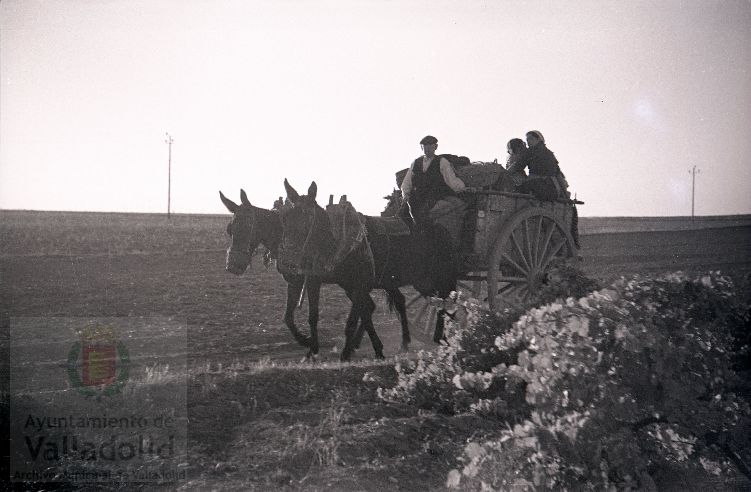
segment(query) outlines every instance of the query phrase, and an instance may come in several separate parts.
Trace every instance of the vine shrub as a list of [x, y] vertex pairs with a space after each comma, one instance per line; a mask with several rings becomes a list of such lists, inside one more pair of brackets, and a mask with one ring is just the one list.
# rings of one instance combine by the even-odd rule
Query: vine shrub
[[652, 473], [664, 467], [701, 468], [713, 474], [726, 476], [733, 465], [745, 470], [737, 450], [747, 448], [751, 432], [749, 404], [730, 390], [742, 385], [732, 368], [739, 337], [749, 324], [748, 297], [740, 296], [730, 280], [715, 272], [692, 279], [679, 273], [655, 278], [632, 277], [581, 297], [566, 297], [520, 313], [512, 309], [496, 314], [485, 312], [475, 300], [456, 299], [466, 313], [466, 319], [452, 324], [447, 344], [434, 354], [421, 353], [416, 364], [400, 366], [397, 387], [381, 391], [381, 398], [409, 402], [441, 412], [473, 412], [500, 419], [498, 434], [483, 441], [469, 443], [460, 459], [464, 467], [450, 472], [447, 485], [473, 489], [546, 488], [653, 488]]
[[[575, 266], [565, 261], [552, 265], [547, 283], [525, 305], [507, 308], [494, 314], [484, 308], [481, 302], [461, 292], [453, 295], [446, 310], [456, 313], [455, 320], [448, 322], [446, 332], [447, 342], [435, 351], [418, 353], [417, 361], [397, 364], [398, 381], [395, 388], [378, 390], [381, 398], [388, 401], [397, 401], [415, 404], [420, 408], [451, 414], [467, 411], [480, 400], [501, 391], [504, 382], [492, 377], [492, 370], [501, 363], [512, 364], [516, 359], [516, 350], [501, 350], [493, 344], [498, 335], [511, 329], [512, 325], [529, 308], [546, 304], [559, 298], [580, 297], [600, 287], [596, 281], [587, 277]], [[505, 416], [509, 408], [507, 400], [499, 400], [498, 415]], [[517, 402], [519, 394], [511, 392], [505, 395], [517, 404], [523, 404], [523, 399]]]

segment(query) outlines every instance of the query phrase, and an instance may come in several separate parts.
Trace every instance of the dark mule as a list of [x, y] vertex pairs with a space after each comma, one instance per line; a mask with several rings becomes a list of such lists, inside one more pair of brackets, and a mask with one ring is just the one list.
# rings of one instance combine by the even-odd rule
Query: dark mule
[[[365, 216], [367, 239], [335, 266], [333, 273], [338, 284], [350, 292], [353, 303], [353, 311], [358, 312], [364, 308], [361, 304], [373, 288], [381, 288], [387, 291], [396, 291], [400, 286], [413, 285], [422, 296], [435, 295], [444, 298], [456, 289], [457, 278], [456, 261], [451, 251], [439, 245], [449, 244], [441, 234], [448, 234], [441, 228], [426, 230], [414, 230], [408, 235], [398, 235], [378, 234], [373, 231], [386, 229], [382, 225], [385, 218]], [[311, 187], [308, 196], [300, 196], [285, 179], [287, 194], [293, 206], [283, 220], [283, 244], [303, 246], [293, 255], [287, 255], [285, 250], [280, 251], [280, 261], [304, 269], [315, 263], [331, 259], [336, 252], [336, 245], [328, 215], [315, 201], [315, 182]], [[342, 359], [347, 360], [355, 346], [355, 324], [351, 321], [354, 317], [351, 312], [345, 328], [346, 341]], [[438, 316], [434, 340], [439, 341], [443, 336], [443, 316]], [[372, 254], [372, 263], [367, 250], [369, 244]]]
[[[250, 264], [252, 253], [262, 243], [273, 257], [277, 256], [282, 237], [282, 212], [276, 209], [268, 210], [251, 205], [245, 192], [241, 190], [241, 205], [237, 204], [227, 198], [220, 192], [221, 201], [233, 215], [233, 220], [227, 225], [227, 232], [233, 241], [227, 251], [226, 270], [237, 275], [243, 274]], [[319, 350], [317, 331], [319, 313], [320, 285], [330, 280], [317, 277], [283, 273], [287, 285], [287, 297], [284, 321], [297, 342], [301, 345], [309, 348], [308, 357], [315, 355]], [[304, 286], [308, 296], [309, 306], [308, 320], [311, 336], [303, 336], [295, 326], [294, 312]], [[404, 299], [400, 292], [389, 293], [389, 302], [398, 308], [401, 304], [400, 317], [402, 321], [403, 338], [402, 345], [406, 351], [410, 340], [406, 322], [406, 311], [404, 307]], [[363, 329], [367, 330], [368, 324], [372, 327], [372, 313], [376, 307], [369, 295], [364, 302], [367, 315], [361, 322], [360, 337]], [[379, 340], [374, 344], [376, 355], [382, 357], [382, 346]]]

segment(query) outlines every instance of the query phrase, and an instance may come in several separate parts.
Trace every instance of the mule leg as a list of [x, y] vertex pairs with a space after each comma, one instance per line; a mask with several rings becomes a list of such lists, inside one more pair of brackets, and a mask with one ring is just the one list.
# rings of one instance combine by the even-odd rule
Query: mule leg
[[355, 330], [357, 326], [357, 322], [360, 316], [359, 315], [360, 308], [358, 304], [359, 300], [356, 296], [349, 297], [352, 301], [351, 307], [345, 326], [345, 342], [343, 350], [340, 357], [341, 361], [346, 361], [350, 360], [354, 347]]
[[436, 343], [441, 343], [441, 341], [445, 341], [446, 339], [444, 332], [445, 324], [444, 315], [445, 317], [445, 310], [441, 309], [437, 311], [436, 323], [433, 340]]
[[[446, 340], [446, 337], [444, 332], [445, 326], [445, 317], [447, 313], [444, 309], [439, 309], [437, 313], [436, 325], [433, 339], [436, 344]], [[455, 292], [457, 288], [456, 276], [452, 273], [453, 276], [448, 276], [440, 282], [440, 287], [437, 293], [445, 299], [453, 290]]]
[[360, 315], [362, 324], [367, 332], [372, 343], [376, 358], [380, 359], [384, 359], [383, 349], [383, 345], [374, 328], [372, 320], [372, 315], [375, 309], [375, 305], [369, 293], [363, 291], [362, 296], [361, 311]]
[[308, 305], [309, 311], [308, 316], [308, 320], [311, 336], [310, 350], [308, 356], [311, 357], [317, 355], [319, 351], [319, 344], [317, 326], [319, 318], [319, 305], [321, 284], [319, 280], [315, 280], [309, 277], [307, 286], [308, 296]]
[[406, 310], [406, 305], [405, 298], [398, 288], [391, 290], [387, 290], [387, 293], [391, 298], [400, 320], [402, 332], [402, 341], [401, 348], [402, 352], [408, 352], [411, 341]]
[[[383, 358], [383, 345], [376, 333], [375, 333], [372, 321], [372, 316], [376, 308], [376, 306], [372, 298], [369, 294], [365, 294], [362, 298], [361, 308], [356, 313], [357, 319], [354, 321], [360, 320], [354, 333], [351, 345], [354, 349], [359, 349], [361, 344], [364, 333], [368, 332], [369, 337], [376, 353], [376, 358]], [[352, 301], [354, 307], [356, 293], [350, 292], [347, 294]]]
[[[352, 343], [352, 349], [356, 350], [360, 349], [363, 336], [365, 331], [364, 326], [360, 317], [358, 317], [356, 321], [359, 320], [359, 322], [354, 333]], [[353, 291], [349, 289], [345, 289], [345, 292], [350, 301], [354, 304]], [[375, 307], [372, 308], [375, 309]]]
[[303, 284], [302, 279], [299, 280], [295, 279], [294, 281], [288, 281], [287, 288], [287, 297], [284, 321], [297, 343], [305, 347], [310, 347], [312, 342], [311, 338], [305, 336], [299, 332], [295, 324], [295, 319], [294, 314]]
[[357, 325], [356, 329], [353, 336], [353, 348], [358, 351], [361, 347], [362, 340], [365, 332], [365, 329], [361, 319]]

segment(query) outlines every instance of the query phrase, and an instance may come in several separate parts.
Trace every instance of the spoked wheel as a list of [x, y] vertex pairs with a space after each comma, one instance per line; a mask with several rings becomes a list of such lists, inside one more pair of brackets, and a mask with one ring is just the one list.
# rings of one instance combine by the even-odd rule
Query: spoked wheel
[[488, 263], [488, 303], [491, 310], [499, 310], [504, 304], [518, 304], [528, 300], [533, 293], [539, 290], [545, 281], [554, 259], [571, 258], [577, 256], [577, 250], [568, 226], [560, 222], [549, 212], [545, 209], [534, 207], [523, 211], [512, 217], [502, 230], [493, 246]]

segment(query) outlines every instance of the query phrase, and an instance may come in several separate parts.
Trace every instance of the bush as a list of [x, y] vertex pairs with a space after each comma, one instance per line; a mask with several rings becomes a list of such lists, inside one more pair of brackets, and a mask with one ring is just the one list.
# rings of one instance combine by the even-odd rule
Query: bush
[[[468, 315], [465, 321], [452, 325], [448, 344], [435, 354], [421, 354], [415, 366], [399, 368], [398, 386], [381, 392], [383, 398], [411, 402], [425, 408], [452, 413], [470, 411], [505, 420], [496, 437], [468, 444], [462, 457], [463, 469], [451, 472], [448, 483], [466, 488], [615, 488], [654, 487], [650, 474], [663, 467], [701, 468], [716, 475], [729, 471], [734, 450], [743, 447], [751, 429], [749, 405], [730, 390], [741, 383], [732, 368], [740, 334], [747, 334], [749, 299], [735, 289], [731, 281], [717, 272], [691, 279], [679, 273], [654, 279], [637, 277], [621, 280], [609, 287], [580, 298], [567, 297], [519, 314], [511, 310], [492, 316], [474, 302], [457, 299]], [[562, 278], [579, 287], [584, 281], [571, 269]], [[546, 295], [556, 291], [566, 281], [551, 284]]]
[[[510, 351], [501, 351], [493, 345], [501, 327], [510, 327], [519, 314], [521, 310], [507, 310], [501, 313], [492, 314], [482, 309], [475, 299], [462, 299], [461, 294], [453, 299], [465, 312], [461, 322], [448, 322], [446, 329], [447, 342], [432, 352], [419, 351], [416, 362], [408, 361], [396, 365], [398, 377], [396, 386], [386, 390], [379, 387], [378, 394], [384, 400], [414, 404], [420, 408], [447, 414], [453, 414], [468, 411], [475, 402], [497, 388], [491, 388], [493, 382], [492, 369], [502, 363], [511, 364], [515, 359]], [[466, 377], [463, 386], [456, 378]]]
[[587, 277], [570, 263], [561, 262], [552, 266], [548, 280], [540, 291], [524, 305], [493, 313], [485, 309], [479, 301], [461, 292], [454, 295], [446, 308], [450, 312], [456, 312], [454, 321], [448, 321], [446, 331], [447, 343], [432, 352], [419, 352], [417, 361], [397, 364], [398, 379], [396, 387], [378, 391], [383, 400], [416, 404], [419, 408], [451, 414], [467, 411], [478, 405], [502, 417], [508, 417], [508, 410], [523, 405], [523, 399], [519, 400], [519, 391], [506, 392], [504, 396], [514, 401], [496, 400], [497, 407], [488, 404], [485, 400], [495, 394], [499, 394], [505, 385], [505, 378], [495, 378], [492, 371], [500, 364], [516, 364], [516, 354], [522, 347], [501, 350], [494, 345], [498, 335], [509, 331], [514, 323], [529, 308], [546, 304], [558, 298], [580, 297], [599, 287], [597, 282]]
[[[751, 302], [751, 274], [748, 274], [737, 283], [736, 293], [735, 297], [730, 301], [736, 303], [730, 310], [733, 316], [737, 317], [729, 323], [729, 330], [734, 342], [732, 348], [735, 355], [734, 366], [735, 370], [747, 371], [751, 370], [751, 328]], [[750, 390], [746, 387], [746, 391]]]

